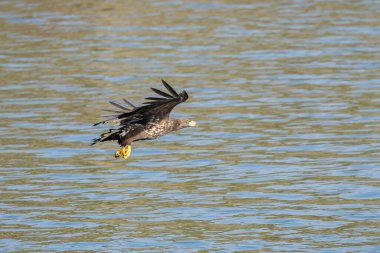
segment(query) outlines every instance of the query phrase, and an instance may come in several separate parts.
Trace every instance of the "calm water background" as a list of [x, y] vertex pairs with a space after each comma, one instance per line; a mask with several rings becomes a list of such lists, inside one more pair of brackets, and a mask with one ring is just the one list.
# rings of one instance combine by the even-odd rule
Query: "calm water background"
[[[1, 136], [0, 155], [0, 252], [7, 252], [295, 252], [380, 252], [380, 2], [376, 1], [146, 1], [0, 1], [0, 132]], [[136, 143], [131, 159], [119, 161], [112, 157], [118, 145], [109, 143], [91, 147], [87, 144], [105, 128], [94, 128], [91, 124], [101, 119], [102, 109], [111, 109], [106, 101], [127, 98], [140, 103], [151, 87], [160, 87], [162, 77], [180, 90], [187, 89], [192, 99], [176, 108], [175, 115], [194, 118], [200, 126], [166, 136], [157, 141]]]

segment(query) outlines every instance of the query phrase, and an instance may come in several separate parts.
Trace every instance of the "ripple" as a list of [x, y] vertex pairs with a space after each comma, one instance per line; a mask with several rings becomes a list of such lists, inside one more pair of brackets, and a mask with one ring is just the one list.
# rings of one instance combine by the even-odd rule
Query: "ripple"
[[[7, 252], [93, 251], [98, 252], [217, 252], [260, 251], [376, 252], [380, 235], [379, 225], [379, 127], [379, 64], [377, 7], [371, 0], [358, 3], [316, 1], [308, 3], [301, 1], [285, 4], [270, 1], [245, 4], [216, 2], [210, 3], [185, 3], [181, 1], [155, 1], [148, 3], [103, 2], [98, 4], [69, 1], [51, 4], [2, 1], [0, 14], [3, 23], [0, 59], [2, 84], [0, 88], [1, 172], [1, 248]], [[190, 99], [174, 109], [173, 116], [194, 118], [200, 126], [176, 132], [154, 141], [136, 142], [129, 160], [114, 160], [117, 143], [104, 143], [94, 146], [87, 145], [105, 128], [92, 127], [107, 106], [107, 101], [126, 98], [141, 102], [151, 87], [156, 87], [163, 78], [180, 90], [187, 89]]]

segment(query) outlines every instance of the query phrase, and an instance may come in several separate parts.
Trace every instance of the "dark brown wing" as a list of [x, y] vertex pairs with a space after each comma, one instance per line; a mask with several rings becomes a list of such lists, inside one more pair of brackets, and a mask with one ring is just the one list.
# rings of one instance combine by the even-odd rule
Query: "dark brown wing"
[[151, 88], [154, 92], [163, 97], [148, 97], [144, 99], [150, 100], [144, 103], [146, 105], [139, 107], [134, 107], [132, 104], [125, 100], [124, 101], [128, 104], [134, 108], [130, 109], [119, 105], [113, 102], [111, 104], [125, 111], [117, 116], [111, 119], [94, 124], [96, 125], [106, 123], [113, 123], [120, 126], [134, 123], [143, 124], [147, 124], [151, 122], [159, 121], [164, 120], [168, 118], [170, 113], [175, 106], [181, 103], [186, 101], [188, 99], [188, 95], [186, 91], [182, 91], [179, 95], [168, 83], [162, 80], [163, 85], [165, 86], [169, 93], [164, 92], [155, 88]]
[[146, 105], [136, 108], [135, 110], [119, 115], [118, 119], [122, 119], [121, 125], [125, 125], [129, 123], [132, 118], [140, 118], [139, 123], [145, 124], [156, 121], [160, 121], [168, 118], [170, 113], [175, 106], [181, 103], [186, 101], [188, 99], [188, 95], [186, 91], [182, 91], [179, 95], [168, 83], [163, 80], [161, 81], [166, 88], [170, 94], [154, 88], [151, 88], [154, 92], [163, 97], [148, 97], [146, 98], [148, 101], [144, 103]]
[[125, 99], [122, 100], [127, 104], [127, 105], [132, 107], [132, 109], [126, 107], [111, 101], [108, 102], [119, 109], [117, 110], [104, 110], [104, 111], [116, 113], [117, 114], [111, 115], [107, 115], [112, 118], [99, 122], [93, 125], [95, 126], [106, 123], [111, 123], [115, 125], [120, 125], [120, 120], [118, 117], [121, 115], [125, 114], [126, 112], [130, 112], [136, 109], [136, 107], [130, 102]]

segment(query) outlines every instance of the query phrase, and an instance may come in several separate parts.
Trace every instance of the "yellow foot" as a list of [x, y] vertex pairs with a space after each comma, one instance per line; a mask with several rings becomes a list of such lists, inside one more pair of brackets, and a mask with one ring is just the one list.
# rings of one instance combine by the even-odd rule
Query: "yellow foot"
[[119, 158], [124, 157], [122, 158], [127, 159], [130, 155], [131, 151], [131, 147], [132, 146], [128, 145], [125, 147], [121, 147], [121, 149], [117, 151], [116, 150], [115, 157], [115, 158]]
[[122, 156], [123, 152], [124, 147], [123, 146], [120, 150], [116, 151], [115, 156], [116, 159], [121, 158], [123, 155]]
[[126, 159], [130, 156], [131, 152], [131, 147], [130, 145], [126, 145], [128, 146], [124, 147], [123, 158]]

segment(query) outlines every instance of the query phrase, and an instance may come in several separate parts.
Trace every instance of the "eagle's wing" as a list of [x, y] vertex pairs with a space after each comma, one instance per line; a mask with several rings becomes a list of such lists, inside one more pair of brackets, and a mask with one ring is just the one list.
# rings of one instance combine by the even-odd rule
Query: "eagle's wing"
[[124, 111], [114, 111], [121, 114], [114, 115], [114, 118], [94, 124], [96, 125], [104, 123], [112, 123], [119, 126], [123, 126], [128, 125], [133, 123], [146, 124], [153, 122], [164, 120], [168, 118], [170, 113], [175, 106], [187, 100], [189, 96], [185, 90], [178, 94], [168, 83], [163, 80], [162, 81], [163, 84], [169, 92], [170, 94], [154, 88], [150, 88], [156, 93], [162, 97], [150, 97], [144, 98], [150, 101], [144, 103], [145, 105], [138, 107], [136, 107], [125, 99], [124, 100], [125, 103], [132, 107], [132, 109], [120, 105], [113, 102], [109, 102], [113, 105]]

